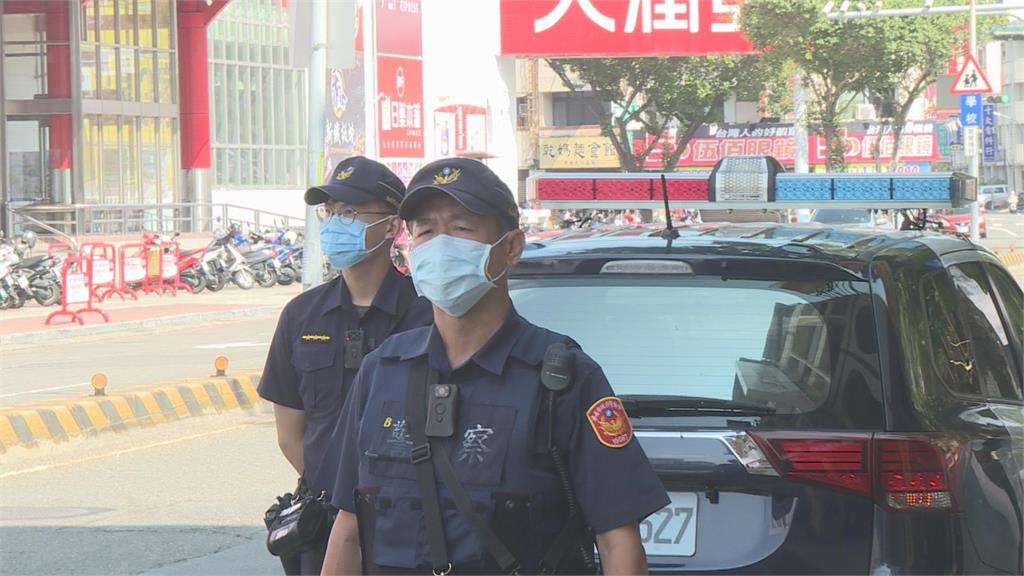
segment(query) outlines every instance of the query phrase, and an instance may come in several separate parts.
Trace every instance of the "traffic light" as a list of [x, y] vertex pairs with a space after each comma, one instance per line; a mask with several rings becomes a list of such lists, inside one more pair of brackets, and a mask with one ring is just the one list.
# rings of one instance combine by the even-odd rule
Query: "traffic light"
[[986, 96], [986, 102], [992, 104], [1008, 104], [1010, 101], [1010, 96], [1007, 94], [999, 94], [1001, 95]]

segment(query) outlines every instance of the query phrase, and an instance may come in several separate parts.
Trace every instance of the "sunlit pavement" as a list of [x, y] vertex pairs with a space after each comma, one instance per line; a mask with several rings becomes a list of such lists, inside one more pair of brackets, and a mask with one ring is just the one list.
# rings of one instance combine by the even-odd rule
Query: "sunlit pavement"
[[156, 427], [31, 449], [16, 448], [0, 456], [0, 572], [8, 574], [281, 574], [280, 563], [266, 552], [262, 514], [277, 495], [294, 488], [296, 477], [279, 454], [270, 412], [266, 407], [253, 414], [239, 412], [185, 420]]

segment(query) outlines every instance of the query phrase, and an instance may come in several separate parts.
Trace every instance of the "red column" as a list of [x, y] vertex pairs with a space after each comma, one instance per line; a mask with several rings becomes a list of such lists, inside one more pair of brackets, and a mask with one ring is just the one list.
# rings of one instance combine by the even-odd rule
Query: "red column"
[[[49, 99], [71, 99], [70, 72], [70, 46], [49, 44], [47, 48], [47, 94]], [[71, 114], [62, 114], [50, 116], [49, 147], [51, 169], [71, 169], [72, 163]], [[46, 2], [45, 20], [47, 42], [68, 42], [70, 38], [68, 2]]]
[[175, 4], [177, 9], [178, 27], [177, 49], [178, 57], [181, 163], [183, 170], [210, 168], [209, 85], [208, 56], [206, 26], [230, 0], [215, 0], [211, 2], [191, 0], [177, 0]]
[[206, 21], [202, 12], [183, 12], [179, 7], [178, 20], [178, 53], [181, 160], [181, 169], [210, 168], [209, 92], [207, 50]]

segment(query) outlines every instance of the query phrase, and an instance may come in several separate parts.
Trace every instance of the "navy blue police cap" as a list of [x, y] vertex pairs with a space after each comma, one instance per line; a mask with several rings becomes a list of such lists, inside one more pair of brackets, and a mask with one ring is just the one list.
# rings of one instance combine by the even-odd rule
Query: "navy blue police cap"
[[405, 187], [401, 180], [385, 165], [362, 156], [355, 156], [339, 162], [326, 183], [318, 186], [311, 187], [306, 191], [304, 199], [307, 205], [318, 205], [332, 199], [349, 204], [362, 204], [377, 200], [384, 202], [392, 210], [397, 211], [405, 195]]
[[438, 191], [446, 193], [470, 211], [479, 215], [496, 217], [510, 228], [517, 228], [519, 224], [519, 210], [511, 190], [491, 169], [478, 160], [466, 158], [452, 158], [439, 160], [426, 165], [415, 174], [410, 183], [408, 192], [400, 208], [399, 215], [406, 220], [412, 219], [423, 203], [430, 196], [429, 191]]

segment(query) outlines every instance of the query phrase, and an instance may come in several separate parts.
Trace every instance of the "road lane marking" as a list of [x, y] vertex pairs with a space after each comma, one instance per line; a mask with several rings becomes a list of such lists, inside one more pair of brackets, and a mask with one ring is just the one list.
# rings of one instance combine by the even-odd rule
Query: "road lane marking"
[[90, 382], [81, 382], [83, 383], [68, 385], [37, 389], [5, 394], [0, 394], [0, 398], [3, 398], [49, 391], [66, 389], [84, 386], [89, 386]]
[[194, 346], [191, 348], [198, 350], [215, 350], [233, 348], [266, 347], [269, 344], [265, 342], [234, 342], [232, 343], [201, 345]]
[[0, 474], [0, 480], [31, 473], [45, 471], [61, 467], [90, 462], [123, 455], [150, 449], [213, 436], [274, 421], [270, 419], [263, 419], [259, 421], [243, 424], [226, 428], [153, 443], [98, 455], [24, 469]]
[[989, 226], [994, 229], [1014, 237], [1018, 237], [1019, 235], [1017, 233], [1010, 230], [999, 225], [993, 224]]

